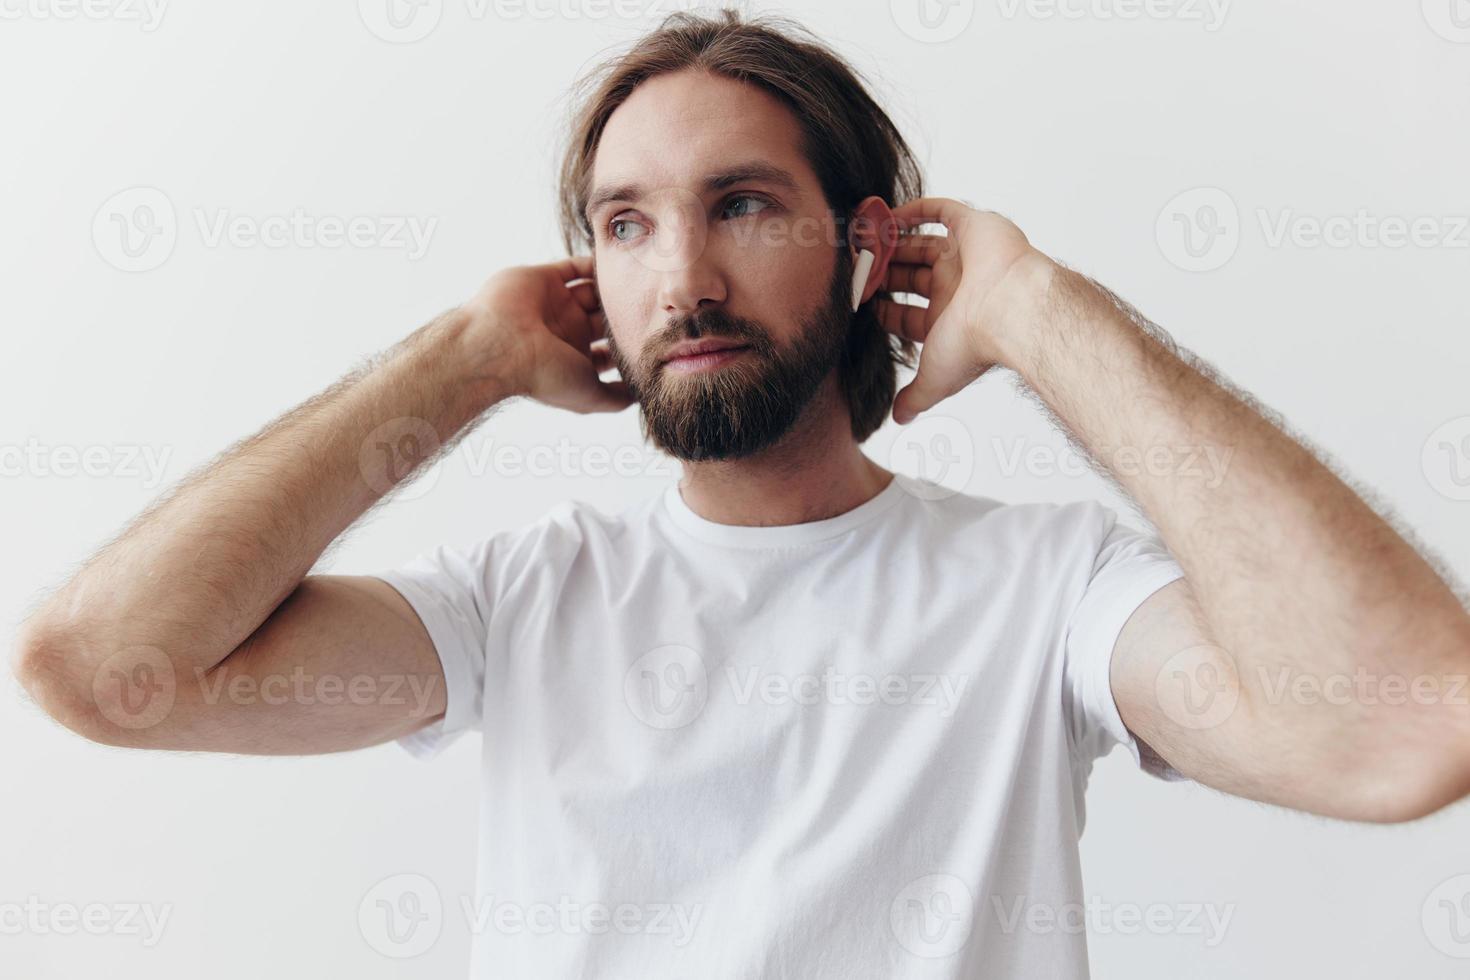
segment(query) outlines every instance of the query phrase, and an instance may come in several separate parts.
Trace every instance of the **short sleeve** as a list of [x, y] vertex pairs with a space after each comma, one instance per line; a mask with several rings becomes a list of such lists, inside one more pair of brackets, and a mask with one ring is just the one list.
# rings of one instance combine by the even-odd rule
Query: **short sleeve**
[[1105, 754], [1116, 744], [1124, 744], [1136, 763], [1147, 772], [1167, 780], [1185, 779], [1127, 730], [1113, 696], [1109, 675], [1115, 642], [1132, 613], [1155, 592], [1185, 574], [1155, 533], [1144, 533], [1118, 522], [1116, 513], [1098, 505], [1100, 517], [1106, 527], [1084, 592], [1069, 619], [1065, 641], [1064, 689], [1075, 748], [1086, 764]]
[[492, 553], [493, 538], [468, 547], [440, 546], [397, 568], [371, 573], [397, 590], [411, 606], [427, 630], [443, 669], [446, 685], [447, 707], [443, 719], [397, 740], [400, 745], [418, 758], [432, 758], [465, 731], [481, 727], [492, 572], [489, 559]]

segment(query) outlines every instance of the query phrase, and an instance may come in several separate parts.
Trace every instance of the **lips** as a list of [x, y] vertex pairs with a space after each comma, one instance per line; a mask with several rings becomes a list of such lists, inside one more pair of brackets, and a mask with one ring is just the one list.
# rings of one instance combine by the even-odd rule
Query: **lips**
[[683, 341], [673, 346], [663, 358], [661, 363], [666, 363], [680, 358], [712, 353], [728, 350], [742, 349], [749, 346], [733, 340], [711, 338], [693, 341]]

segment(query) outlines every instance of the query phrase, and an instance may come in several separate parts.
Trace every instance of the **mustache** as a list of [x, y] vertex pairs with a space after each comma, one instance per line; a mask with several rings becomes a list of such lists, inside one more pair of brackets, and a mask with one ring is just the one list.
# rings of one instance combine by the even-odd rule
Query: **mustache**
[[666, 327], [649, 343], [645, 345], [645, 361], [655, 367], [662, 353], [680, 341], [716, 338], [747, 344], [756, 354], [768, 354], [772, 348], [772, 343], [766, 331], [752, 322], [717, 308], [671, 317]]

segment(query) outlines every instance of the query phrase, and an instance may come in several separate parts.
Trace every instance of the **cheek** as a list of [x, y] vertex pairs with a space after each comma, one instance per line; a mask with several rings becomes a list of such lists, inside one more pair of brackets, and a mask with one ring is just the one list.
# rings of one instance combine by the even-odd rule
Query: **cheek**
[[614, 281], [599, 279], [599, 295], [608, 331], [621, 354], [630, 360], [636, 360], [647, 338], [656, 328], [654, 321], [654, 294], [640, 288], [630, 288], [633, 284], [623, 277], [619, 277]]
[[629, 270], [625, 268], [621, 257], [599, 245], [594, 250], [594, 274], [599, 302], [611, 330], [615, 330], [621, 340], [629, 322], [630, 302], [630, 285]]
[[628, 290], [625, 285], [612, 300], [604, 299], [604, 309], [609, 319], [620, 331], [620, 336], [626, 338], [629, 343], [640, 341], [655, 328], [656, 306], [656, 294], [649, 290]]
[[742, 305], [771, 323], [779, 322], [793, 311], [807, 310], [825, 288], [831, 274], [835, 256], [827, 249], [808, 246], [787, 245], [750, 250], [736, 259], [741, 292], [746, 300]]

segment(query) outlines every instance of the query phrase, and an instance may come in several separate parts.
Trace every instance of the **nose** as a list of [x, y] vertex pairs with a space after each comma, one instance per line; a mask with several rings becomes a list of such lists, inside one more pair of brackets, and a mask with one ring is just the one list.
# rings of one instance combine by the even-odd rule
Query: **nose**
[[692, 202], [682, 202], [673, 211], [656, 238], [656, 258], [660, 278], [658, 298], [659, 309], [666, 317], [693, 314], [709, 306], [723, 304], [729, 295], [719, 258], [710, 247], [707, 222], [697, 199]]

